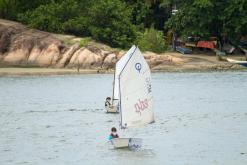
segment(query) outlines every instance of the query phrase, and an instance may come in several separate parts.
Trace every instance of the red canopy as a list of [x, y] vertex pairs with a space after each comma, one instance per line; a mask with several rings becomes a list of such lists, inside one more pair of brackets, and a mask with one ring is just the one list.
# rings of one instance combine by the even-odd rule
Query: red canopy
[[212, 49], [214, 49], [216, 46], [214, 42], [215, 41], [200, 41], [197, 43], [197, 47], [207, 48]]

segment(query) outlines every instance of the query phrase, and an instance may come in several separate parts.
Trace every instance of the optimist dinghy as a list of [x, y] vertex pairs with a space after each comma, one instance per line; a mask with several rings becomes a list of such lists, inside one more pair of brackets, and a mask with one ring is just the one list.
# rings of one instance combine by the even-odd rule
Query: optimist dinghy
[[[151, 74], [150, 69], [144, 57], [138, 47], [132, 46], [130, 50], [117, 62], [115, 71], [114, 84], [114, 88], [113, 101], [118, 105], [120, 114], [120, 125], [121, 129], [142, 126], [154, 122], [153, 101], [151, 81]], [[141, 147], [142, 143], [142, 138], [113, 138], [112, 142], [115, 148], [123, 148], [136, 149]]]

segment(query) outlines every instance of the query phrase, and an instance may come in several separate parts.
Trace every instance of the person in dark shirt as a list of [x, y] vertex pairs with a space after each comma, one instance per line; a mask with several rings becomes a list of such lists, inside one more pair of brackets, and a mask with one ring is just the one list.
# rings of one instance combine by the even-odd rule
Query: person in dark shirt
[[111, 97], [107, 97], [105, 102], [105, 106], [106, 108], [110, 108], [111, 106]]
[[111, 140], [115, 138], [119, 138], [118, 134], [117, 133], [117, 129], [114, 127], [112, 127], [111, 130], [111, 134], [110, 134], [108, 139]]

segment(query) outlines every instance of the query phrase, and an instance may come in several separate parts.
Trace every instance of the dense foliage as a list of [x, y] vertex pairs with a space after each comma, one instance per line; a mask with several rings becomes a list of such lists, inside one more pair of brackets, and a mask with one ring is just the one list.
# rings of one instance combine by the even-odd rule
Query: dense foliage
[[69, 33], [77, 35], [87, 36], [91, 36], [95, 39], [111, 45], [115, 47], [129, 47], [136, 37], [136, 30], [130, 19], [131, 15], [131, 9], [128, 8], [127, 5], [119, 0], [111, 1], [113, 0], [98, 0], [83, 2], [79, 2], [75, 0], [65, 0], [59, 3], [52, 2], [45, 5], [41, 5], [34, 10], [23, 13], [18, 15], [17, 19], [35, 28], [52, 32], [65, 33]]
[[[36, 0], [32, 1], [28, 0], [0, 0], [0, 17], [7, 19], [16, 20], [35, 28], [50, 32], [72, 34], [84, 37], [91, 37], [96, 40], [106, 43], [114, 47], [120, 47], [124, 48], [128, 47], [132, 44], [139, 44], [143, 50], [152, 50], [157, 52], [161, 52], [165, 50], [167, 46], [164, 40], [166, 32], [172, 29], [180, 36], [198, 36], [204, 39], [214, 36], [221, 41], [226, 38], [234, 42], [238, 42], [243, 37], [247, 36], [247, 0], [154, 0], [89, 0], [85, 1], [77, 0]], [[170, 14], [175, 5], [178, 11], [175, 15]]]
[[150, 29], [146, 29], [144, 33], [139, 36], [141, 37], [138, 37], [137, 44], [140, 48], [141, 50], [145, 51], [152, 50], [153, 52], [160, 53], [164, 52], [167, 48], [167, 45], [164, 39], [163, 34], [161, 31], [157, 31], [152, 26]]
[[226, 38], [231, 41], [236, 43], [243, 37], [247, 36], [247, 0], [188, 0], [177, 2], [177, 4], [179, 9], [175, 16], [172, 16], [166, 23], [165, 27], [168, 29], [172, 28], [176, 30], [180, 35], [185, 36], [197, 36], [206, 39], [213, 36], [217, 37], [219, 41], [223, 42]]

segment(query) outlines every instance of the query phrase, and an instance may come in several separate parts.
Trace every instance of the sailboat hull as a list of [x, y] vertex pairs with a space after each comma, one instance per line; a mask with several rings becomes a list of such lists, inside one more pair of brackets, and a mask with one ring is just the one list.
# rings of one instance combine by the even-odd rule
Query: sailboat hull
[[227, 57], [227, 61], [231, 63], [241, 65], [245, 67], [247, 67], [247, 61], [240, 61], [228, 58]]
[[116, 139], [112, 139], [112, 142], [114, 146], [114, 148], [119, 149], [129, 148], [131, 150], [135, 150], [141, 148], [142, 144], [142, 139], [138, 138], [114, 138]]
[[107, 107], [106, 110], [107, 113], [119, 113], [117, 107], [115, 106], [111, 106], [113, 107]]

